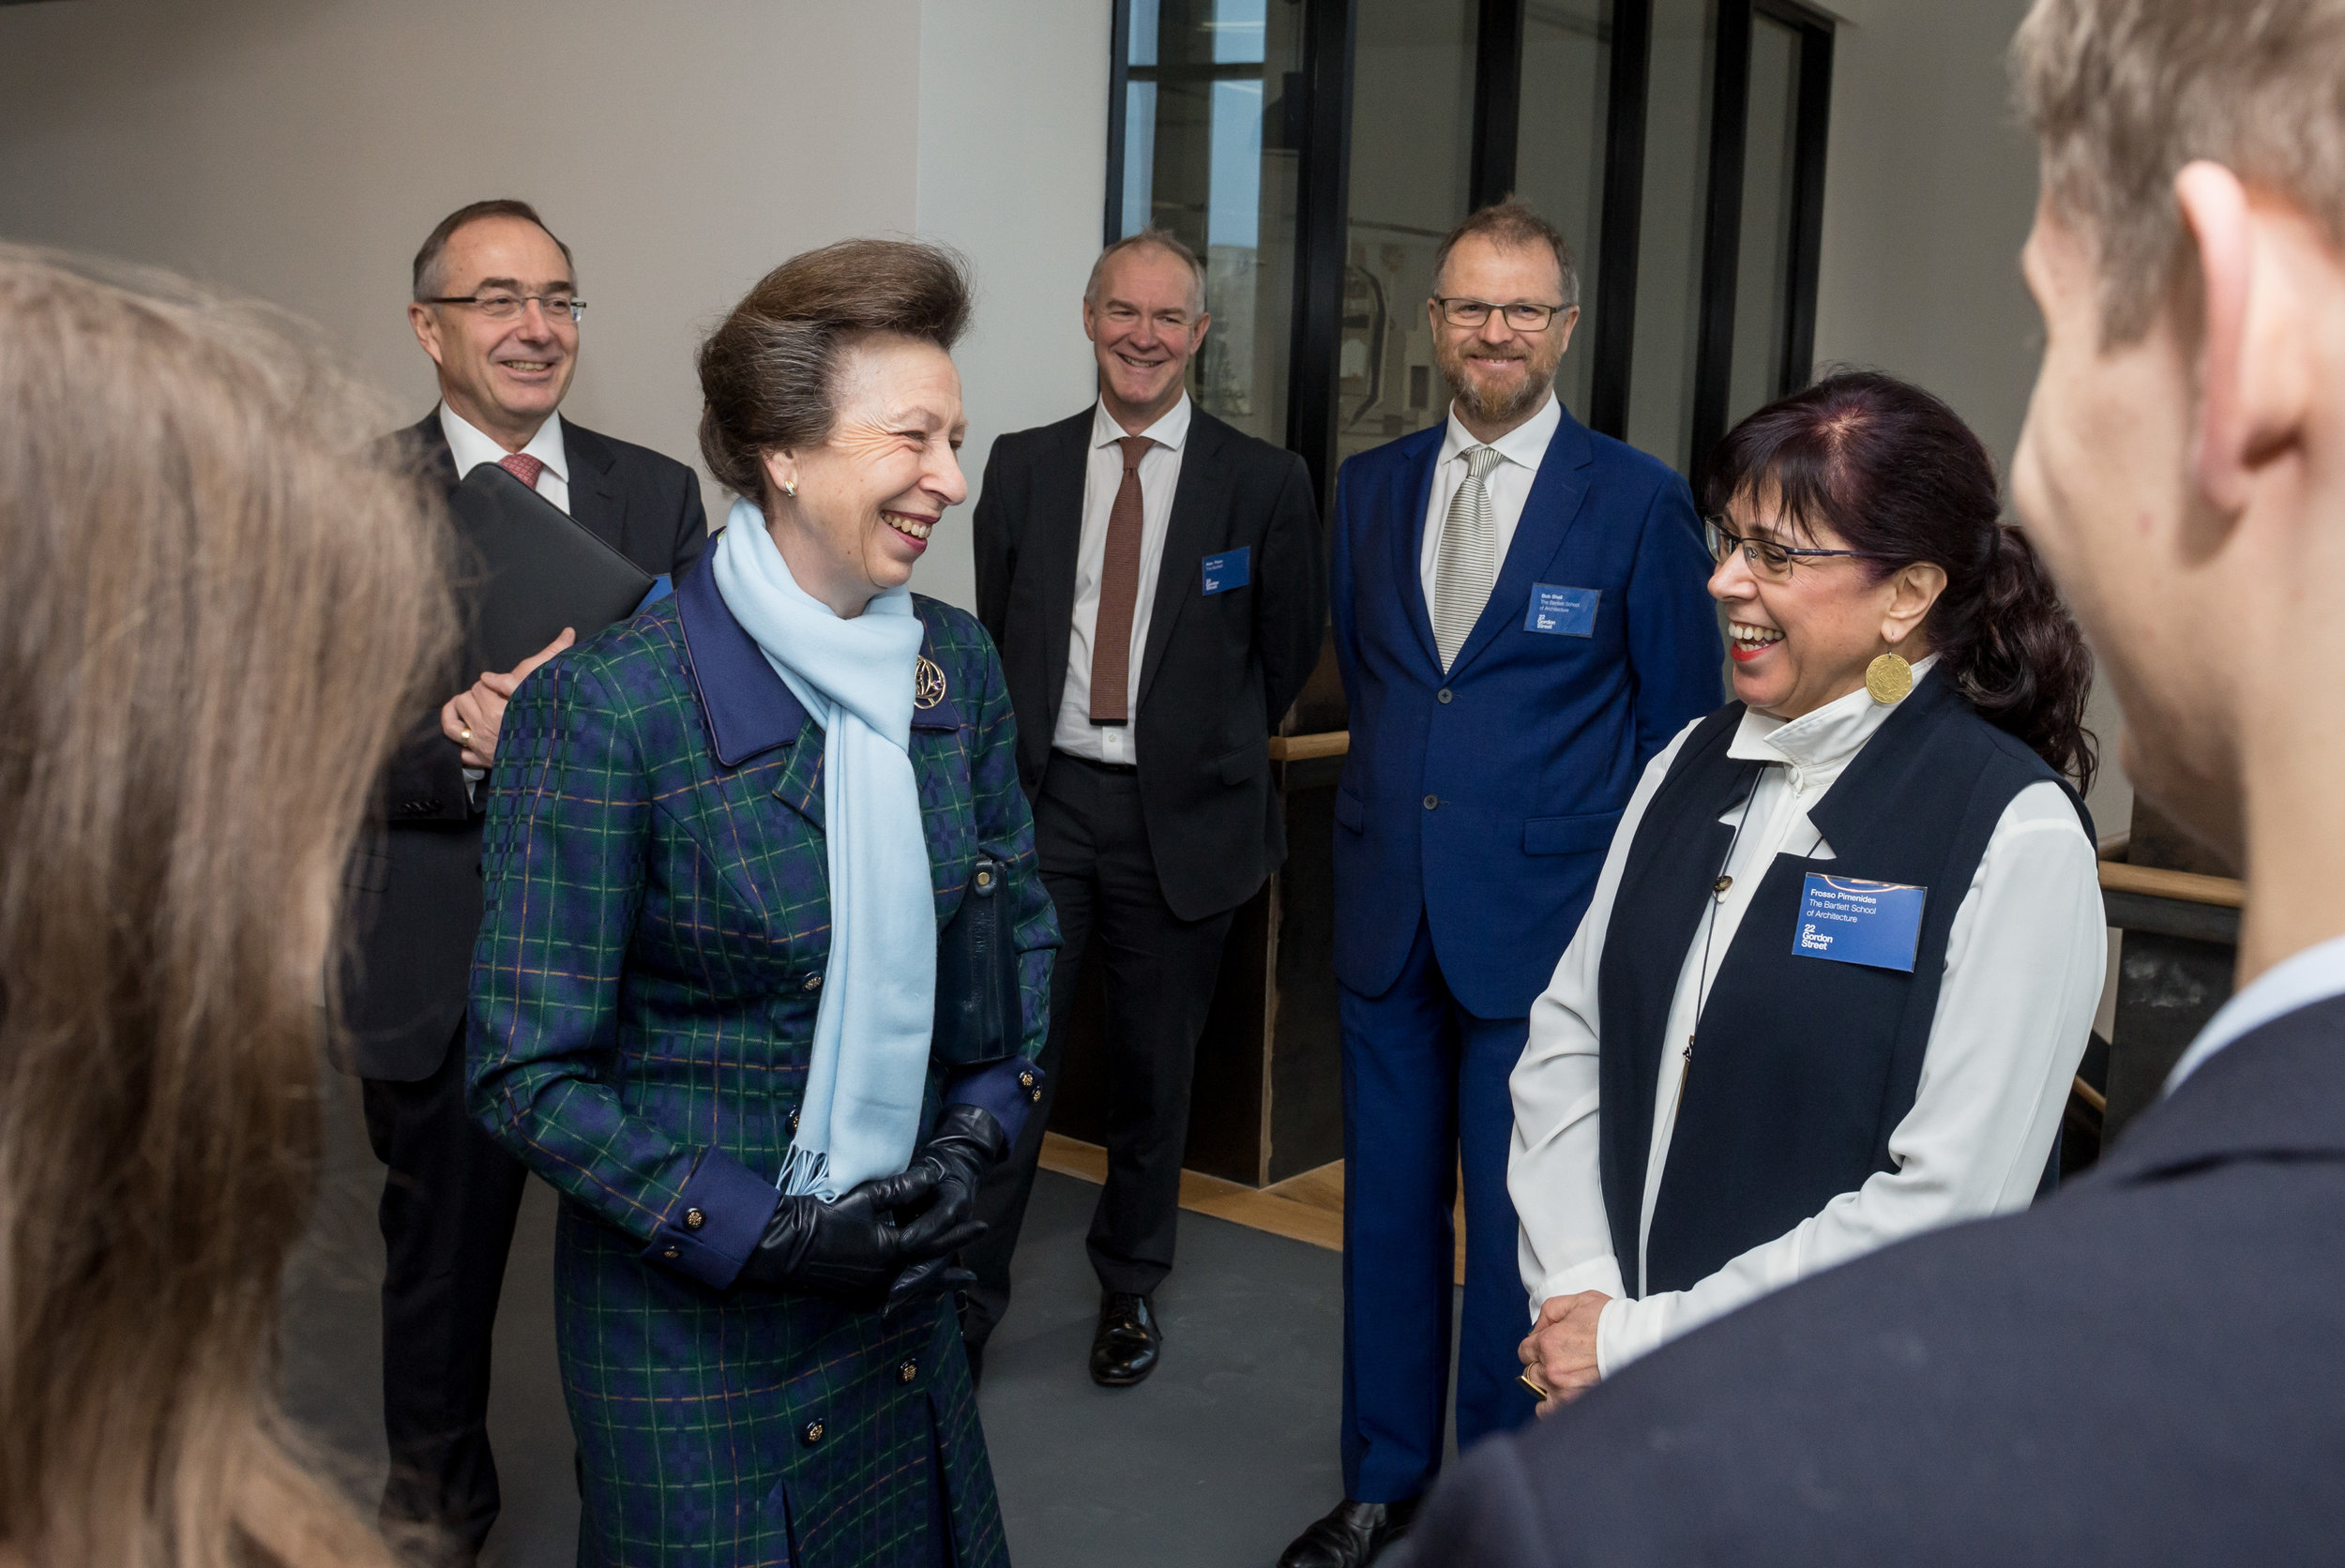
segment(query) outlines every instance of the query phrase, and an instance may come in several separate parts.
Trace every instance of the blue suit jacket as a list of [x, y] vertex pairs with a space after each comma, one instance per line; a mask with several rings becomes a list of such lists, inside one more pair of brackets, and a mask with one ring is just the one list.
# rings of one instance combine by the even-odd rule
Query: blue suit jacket
[[1480, 1445], [1437, 1491], [1413, 1533], [1414, 1561], [1451, 1568], [2195, 1568], [2207, 1564], [2333, 1564], [2340, 1560], [2338, 1482], [2345, 1457], [2345, 999], [2329, 999], [2234, 1040], [2131, 1124], [2099, 1165], [2025, 1213], [1916, 1237], [1769, 1295], [1633, 1364], [1549, 1421]]
[[[1335, 645], [1350, 709], [1351, 745], [1336, 806], [1336, 973], [1354, 992], [1378, 996], [1395, 982], [1424, 914], [1450, 992], [1477, 1017], [1520, 1018], [1547, 984], [1586, 906], [1616, 822], [1644, 766], [1684, 725], [1719, 705], [1724, 652], [1705, 584], [1711, 569], [1686, 483], [1657, 460], [1583, 428], [1566, 411], [1543, 460], [1487, 608], [1445, 679], [1417, 565], [1444, 426], [1438, 425], [1348, 460], [1339, 472], [1331, 546]], [[1590, 636], [1528, 630], [1534, 585], [1596, 590], [1599, 598]]]

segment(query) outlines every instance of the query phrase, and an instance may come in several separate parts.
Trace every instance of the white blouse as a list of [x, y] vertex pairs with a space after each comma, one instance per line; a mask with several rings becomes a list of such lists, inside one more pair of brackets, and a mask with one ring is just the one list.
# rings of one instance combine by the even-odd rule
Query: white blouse
[[[1599, 1171], [1598, 972], [1625, 860], [1648, 806], [1692, 725], [1648, 765], [1616, 831], [1587, 913], [1531, 1014], [1527, 1046], [1509, 1081], [1516, 1116], [1507, 1184], [1520, 1221], [1519, 1261], [1534, 1311], [1553, 1295], [1598, 1289], [1613, 1297], [1597, 1320], [1597, 1362], [1603, 1374], [1759, 1296], [1903, 1237], [1942, 1225], [2026, 1207], [2040, 1183], [2102, 991], [2108, 954], [2095, 850], [2064, 790], [2050, 781], [2027, 786], [2005, 808], [1955, 918], [1914, 1104], [1889, 1138], [1896, 1169], [1877, 1173], [1783, 1235], [1747, 1250], [1687, 1289], [1642, 1296], [1643, 1251], [1669, 1153], [1691, 1035], [1748, 903], [1778, 854], [1835, 858], [1807, 815], [1893, 710], [1860, 690], [1791, 722], [1747, 712], [1728, 755], [1766, 763], [1748, 801], [1719, 819], [1742, 827], [1724, 871], [1732, 879], [1707, 937], [1698, 928], [1684, 962], [1667, 1023], [1639, 1234], [1639, 1258], [1624, 1261], [1613, 1254]], [[1928, 679], [1936, 659], [1914, 666]]]

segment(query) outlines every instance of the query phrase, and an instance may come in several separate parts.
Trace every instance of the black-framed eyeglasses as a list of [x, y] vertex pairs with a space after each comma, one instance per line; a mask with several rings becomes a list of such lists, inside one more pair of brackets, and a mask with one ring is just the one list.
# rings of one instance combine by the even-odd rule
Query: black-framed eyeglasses
[[1763, 537], [1738, 535], [1729, 531], [1715, 519], [1705, 521], [1706, 540], [1713, 562], [1722, 565], [1738, 550], [1756, 577], [1771, 581], [1788, 580], [1799, 561], [1838, 557], [1868, 559], [1884, 559], [1875, 552], [1790, 547]]
[[439, 296], [421, 299], [419, 303], [471, 307], [490, 321], [518, 321], [530, 302], [537, 303], [549, 318], [565, 313], [574, 323], [582, 319], [587, 302], [567, 294], [522, 295], [499, 292], [463, 296]]
[[1529, 302], [1518, 302], [1504, 304], [1460, 297], [1437, 297], [1435, 301], [1446, 322], [1456, 326], [1478, 328], [1486, 323], [1492, 311], [1501, 311], [1508, 327], [1526, 332], [1543, 332], [1556, 314], [1570, 307]]

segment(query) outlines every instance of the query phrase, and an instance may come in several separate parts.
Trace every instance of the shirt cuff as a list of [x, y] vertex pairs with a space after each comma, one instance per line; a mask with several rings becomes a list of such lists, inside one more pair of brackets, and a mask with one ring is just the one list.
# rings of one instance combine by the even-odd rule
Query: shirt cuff
[[669, 1214], [656, 1230], [641, 1257], [720, 1291], [730, 1288], [764, 1233], [779, 1200], [776, 1186], [722, 1152], [712, 1148], [704, 1151]]
[[1009, 1146], [1016, 1147], [1030, 1111], [1041, 1100], [1046, 1074], [1029, 1059], [1015, 1057], [960, 1073], [946, 1086], [945, 1105], [975, 1105], [991, 1113], [1000, 1124]]
[[1535, 1321], [1544, 1302], [1552, 1297], [1592, 1291], [1599, 1291], [1617, 1300], [1627, 1296], [1615, 1256], [1607, 1253], [1548, 1275], [1530, 1304], [1531, 1316]]
[[1599, 1377], [1610, 1378], [1628, 1363], [1658, 1348], [1669, 1339], [1677, 1294], [1673, 1292], [1637, 1302], [1618, 1297], [1608, 1303], [1599, 1315], [1596, 1331], [1596, 1356]]

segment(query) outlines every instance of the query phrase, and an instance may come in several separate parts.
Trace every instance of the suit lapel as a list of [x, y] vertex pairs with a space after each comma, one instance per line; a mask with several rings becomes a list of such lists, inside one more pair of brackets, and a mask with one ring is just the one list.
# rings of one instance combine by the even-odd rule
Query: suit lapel
[[[1064, 432], [1039, 464], [1033, 482], [1034, 507], [1031, 542], [1023, 552], [1036, 562], [1040, 577], [1043, 624], [1050, 647], [1048, 701], [1041, 712], [1053, 723], [1063, 700], [1071, 643], [1072, 623], [1093, 414], [1089, 411], [1063, 424]], [[1048, 724], [1039, 752], [1048, 752]]]
[[565, 419], [562, 427], [566, 452], [570, 471], [568, 478], [570, 517], [614, 549], [624, 552], [625, 501], [613, 474], [616, 454], [602, 438]]
[[1226, 467], [1218, 460], [1227, 437], [1227, 427], [1194, 406], [1162, 550], [1134, 712], [1144, 703], [1180, 613], [1201, 583], [1196, 565], [1222, 541], [1218, 524], [1229, 516]]
[[1430, 433], [1430, 442], [1414, 461], [1401, 465], [1394, 481], [1394, 504], [1407, 508], [1392, 532], [1393, 567], [1403, 610], [1436, 680], [1441, 674], [1437, 644], [1425, 596], [1420, 564], [1427, 522], [1445, 426], [1435, 426]]
[[446, 494], [452, 495], [460, 482], [450, 448], [436, 406], [406, 432], [406, 438], [427, 472], [441, 485]]
[[1509, 625], [1524, 618], [1532, 584], [1541, 579], [1577, 519], [1587, 489], [1594, 450], [1586, 430], [1566, 409], [1543, 458], [1489, 601], [1448, 672], [1454, 679]]

